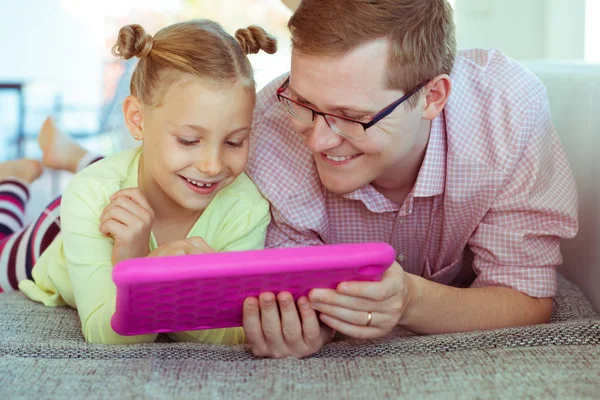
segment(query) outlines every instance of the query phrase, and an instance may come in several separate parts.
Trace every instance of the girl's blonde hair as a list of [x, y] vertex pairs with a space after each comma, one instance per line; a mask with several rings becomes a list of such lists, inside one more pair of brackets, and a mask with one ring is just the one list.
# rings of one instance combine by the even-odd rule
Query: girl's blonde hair
[[246, 54], [258, 53], [261, 49], [271, 55], [277, 51], [276, 39], [258, 26], [251, 26], [246, 29], [236, 30], [235, 38], [228, 34], [218, 23], [208, 20], [194, 20], [187, 22], [177, 23], [162, 29], [153, 36], [149, 34], [138, 24], [124, 25], [119, 32], [117, 41], [111, 50], [114, 55], [126, 60], [138, 56], [139, 61], [132, 75], [130, 86], [131, 93], [145, 104], [155, 105], [159, 103], [163, 88], [167, 86], [170, 80], [176, 79], [176, 72], [191, 75], [215, 84], [232, 83], [239, 80], [255, 95], [255, 84], [252, 68]]

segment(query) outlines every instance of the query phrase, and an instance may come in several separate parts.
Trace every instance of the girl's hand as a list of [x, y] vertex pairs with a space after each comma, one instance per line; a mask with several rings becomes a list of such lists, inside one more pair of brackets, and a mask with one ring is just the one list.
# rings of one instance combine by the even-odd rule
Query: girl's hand
[[201, 254], [212, 253], [215, 251], [200, 237], [191, 237], [165, 244], [158, 247], [147, 256], [150, 257], [155, 257], [174, 256], [196, 254]]
[[150, 253], [149, 242], [154, 217], [154, 213], [146, 198], [138, 188], [129, 188], [117, 192], [110, 197], [111, 202], [105, 207], [100, 217], [100, 230], [104, 235], [113, 237], [115, 243], [113, 249], [112, 258], [113, 266], [121, 261], [132, 258], [145, 257]]
[[326, 344], [332, 341], [335, 333], [328, 325], [320, 324], [317, 314], [310, 306], [308, 299], [304, 297], [299, 298], [296, 306], [291, 294], [287, 292], [282, 292], [276, 295], [270, 292], [260, 293], [259, 298], [249, 297], [245, 299], [243, 309], [243, 326], [247, 339], [249, 348], [256, 357], [282, 358], [291, 356], [301, 358], [309, 356], [317, 352]]

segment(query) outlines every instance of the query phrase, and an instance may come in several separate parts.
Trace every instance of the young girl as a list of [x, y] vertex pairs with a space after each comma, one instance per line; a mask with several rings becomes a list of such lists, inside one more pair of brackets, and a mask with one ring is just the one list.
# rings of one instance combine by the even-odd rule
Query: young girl
[[[130, 96], [124, 101], [123, 108], [126, 126], [134, 139], [141, 142], [141, 146], [96, 162], [74, 176], [64, 192], [60, 206], [61, 232], [42, 253], [31, 272], [33, 280], [23, 280], [18, 288], [32, 299], [48, 305], [68, 305], [78, 310], [84, 336], [88, 342], [121, 344], [153, 341], [157, 335], [120, 336], [111, 329], [110, 320], [115, 309], [115, 286], [111, 277], [113, 265], [133, 257], [150, 257], [263, 248], [270, 208], [244, 171], [247, 162], [252, 115], [255, 98], [255, 84], [247, 54], [262, 50], [274, 54], [276, 41], [259, 27], [237, 30], [235, 40], [214, 22], [202, 20], [176, 24], [163, 29], [153, 37], [136, 24], [122, 27], [112, 53], [126, 59], [137, 56], [140, 60], [132, 76]], [[174, 340], [191, 340], [214, 343], [241, 343], [245, 340], [242, 328], [172, 333]], [[26, 194], [24, 183], [13, 180], [10, 185]], [[14, 252], [10, 236], [3, 247]]]

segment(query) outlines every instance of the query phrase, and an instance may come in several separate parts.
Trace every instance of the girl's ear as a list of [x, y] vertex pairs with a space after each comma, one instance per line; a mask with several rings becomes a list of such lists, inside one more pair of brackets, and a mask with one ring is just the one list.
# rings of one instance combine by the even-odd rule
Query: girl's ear
[[123, 113], [125, 118], [125, 122], [128, 129], [130, 133], [135, 140], [139, 141], [143, 140], [143, 111], [141, 103], [135, 96], [129, 95], [123, 103]]

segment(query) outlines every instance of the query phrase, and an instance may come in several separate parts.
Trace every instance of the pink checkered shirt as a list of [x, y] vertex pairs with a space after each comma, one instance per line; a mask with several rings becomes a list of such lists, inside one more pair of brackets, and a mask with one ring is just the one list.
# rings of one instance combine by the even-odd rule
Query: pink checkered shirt
[[369, 185], [346, 195], [335, 195], [322, 186], [311, 154], [293, 129], [288, 115], [274, 94], [285, 77], [277, 78], [258, 94], [249, 167], [249, 174], [272, 205], [273, 220], [267, 234], [267, 247], [281, 247], [375, 241], [387, 242], [395, 248], [398, 261], [406, 271], [443, 284], [510, 287], [533, 297], [553, 297], [556, 289], [555, 269], [562, 261], [559, 246], [559, 239], [573, 237], [577, 230], [577, 194], [571, 171], [551, 120], [545, 88], [533, 74], [496, 50], [468, 50], [459, 52], [452, 75], [453, 89], [443, 113], [432, 122], [429, 144], [415, 186], [402, 205], [393, 203]]

